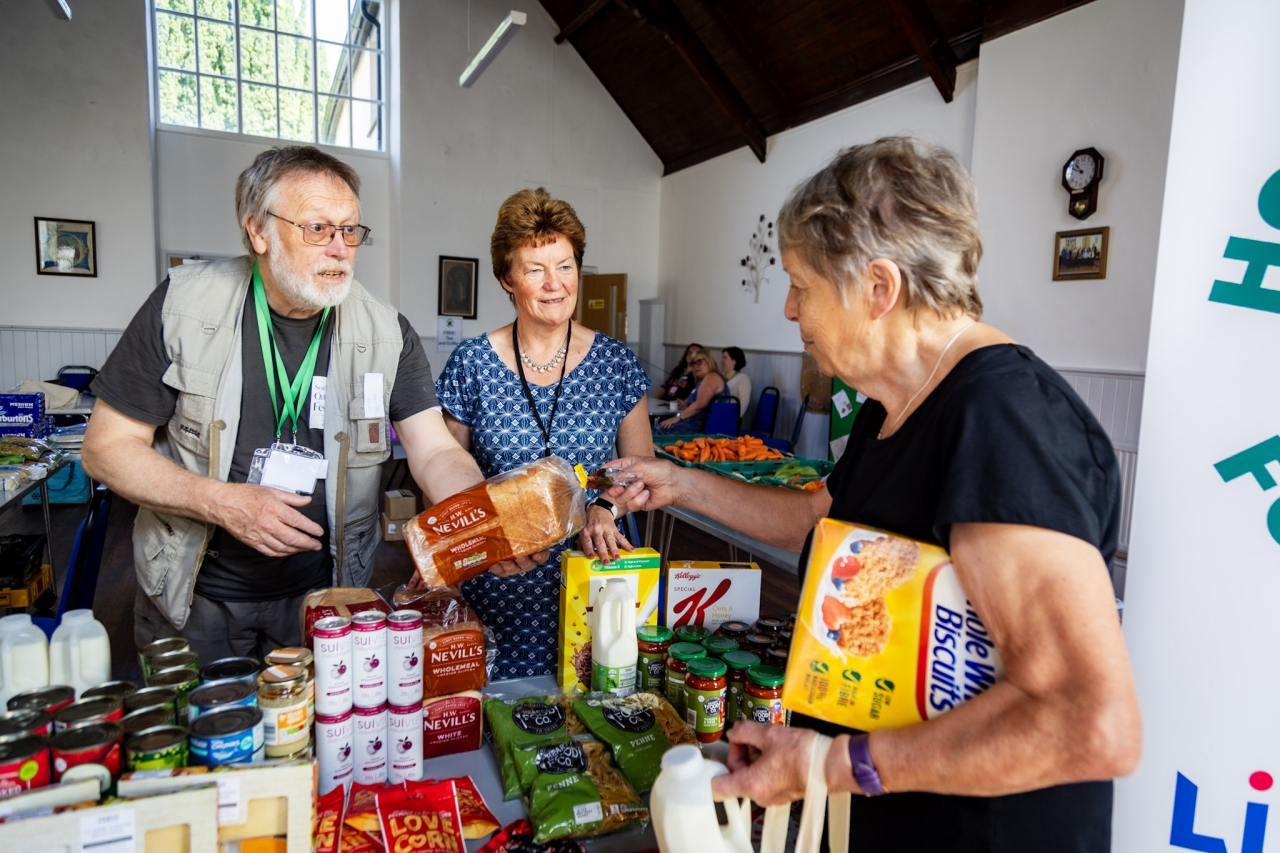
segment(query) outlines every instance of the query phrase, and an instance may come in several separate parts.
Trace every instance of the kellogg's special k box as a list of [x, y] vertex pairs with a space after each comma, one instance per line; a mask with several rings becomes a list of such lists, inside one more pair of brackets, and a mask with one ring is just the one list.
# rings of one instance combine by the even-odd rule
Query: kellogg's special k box
[[701, 625], [714, 632], [722, 622], [737, 620], [752, 624], [759, 618], [761, 579], [759, 566], [752, 562], [670, 561], [667, 568], [664, 625], [673, 628], [688, 624]]

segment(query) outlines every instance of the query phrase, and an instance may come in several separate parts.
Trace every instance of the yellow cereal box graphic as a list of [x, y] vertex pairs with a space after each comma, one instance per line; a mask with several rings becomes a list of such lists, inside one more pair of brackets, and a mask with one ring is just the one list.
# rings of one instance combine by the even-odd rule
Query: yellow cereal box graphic
[[815, 529], [782, 698], [784, 708], [861, 730], [900, 727], [930, 719], [975, 696], [1003, 677], [1003, 663], [983, 624], [964, 592], [945, 549], [878, 530], [824, 518]]
[[622, 577], [626, 579], [637, 602], [636, 626], [657, 624], [661, 589], [661, 556], [655, 549], [638, 548], [630, 552], [622, 551], [619, 559], [605, 567], [598, 558], [590, 558], [580, 551], [566, 551], [561, 554], [561, 582], [559, 640], [558, 681], [562, 691], [589, 690], [591, 679], [591, 633], [589, 625], [590, 612], [596, 596], [610, 577]]

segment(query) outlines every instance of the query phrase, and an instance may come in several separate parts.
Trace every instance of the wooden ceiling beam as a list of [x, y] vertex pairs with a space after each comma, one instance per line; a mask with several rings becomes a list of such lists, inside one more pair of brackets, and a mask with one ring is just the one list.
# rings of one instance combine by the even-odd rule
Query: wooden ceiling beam
[[950, 104], [954, 97], [957, 75], [957, 59], [954, 51], [924, 0], [888, 0], [896, 12], [906, 34], [922, 63], [945, 101]]
[[606, 6], [615, 0], [593, 0], [583, 11], [568, 24], [560, 30], [554, 38], [555, 44], [561, 44], [575, 32], [587, 23]]
[[[745, 65], [770, 92], [781, 105], [785, 113], [793, 108], [790, 98], [747, 42], [731, 18], [725, 11], [717, 0], [702, 0], [701, 5], [709, 11], [716, 24], [720, 34], [743, 61]], [[683, 12], [683, 6], [688, 4], [691, 0], [670, 0], [673, 4]]]

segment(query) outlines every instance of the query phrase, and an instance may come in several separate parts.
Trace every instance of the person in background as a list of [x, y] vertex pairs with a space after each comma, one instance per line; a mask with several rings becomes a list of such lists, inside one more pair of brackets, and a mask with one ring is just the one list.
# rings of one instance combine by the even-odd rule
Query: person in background
[[[571, 206], [540, 189], [523, 189], [502, 202], [491, 239], [492, 272], [515, 306], [516, 320], [487, 334], [463, 341], [454, 351], [435, 385], [451, 433], [475, 458], [487, 478], [553, 454], [593, 472], [616, 454], [653, 455], [646, 398], [650, 382], [634, 353], [624, 344], [573, 322], [579, 293], [579, 273], [586, 243], [585, 230]], [[489, 572], [463, 584], [463, 595], [497, 637], [498, 657], [491, 675], [493, 680], [553, 674], [558, 643], [560, 579], [560, 555], [575, 546], [606, 563], [619, 557], [619, 550], [634, 550], [618, 525], [636, 491], [609, 500], [588, 489], [587, 525], [580, 534], [553, 546], [530, 571]]]
[[725, 392], [725, 383], [714, 363], [712, 355], [704, 348], [699, 347], [693, 354], [689, 363], [698, 385], [686, 400], [680, 401], [678, 414], [659, 422], [652, 432], [656, 435], [685, 434], [696, 434], [704, 431], [710, 401]]
[[751, 400], [752, 388], [750, 377], [742, 371], [746, 364], [745, 354], [741, 348], [734, 346], [723, 349], [720, 358], [720, 365], [723, 377], [726, 383], [726, 394], [736, 397], [739, 401], [740, 411], [740, 418], [744, 418]]
[[661, 386], [658, 396], [660, 400], [685, 400], [697, 385], [689, 364], [694, 352], [702, 348], [700, 344], [692, 343], [688, 347], [678, 363]]

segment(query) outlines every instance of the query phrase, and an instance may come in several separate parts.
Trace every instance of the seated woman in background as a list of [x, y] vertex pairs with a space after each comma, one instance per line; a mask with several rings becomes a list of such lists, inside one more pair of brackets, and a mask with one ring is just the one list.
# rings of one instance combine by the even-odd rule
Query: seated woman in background
[[751, 399], [752, 387], [750, 377], [742, 371], [746, 364], [745, 354], [741, 348], [732, 346], [724, 349], [721, 354], [720, 361], [721, 370], [726, 383], [726, 393], [738, 399], [740, 408], [740, 417], [744, 417]]
[[688, 361], [697, 382], [696, 387], [686, 400], [680, 401], [680, 410], [678, 414], [659, 422], [653, 434], [694, 434], [703, 432], [710, 402], [713, 398], [725, 392], [725, 383], [713, 363], [711, 354], [706, 349], [699, 347]]
[[694, 352], [701, 349], [701, 344], [691, 343], [677, 365], [671, 372], [659, 390], [659, 400], [684, 400], [691, 394], [697, 383], [688, 362], [693, 356]]

